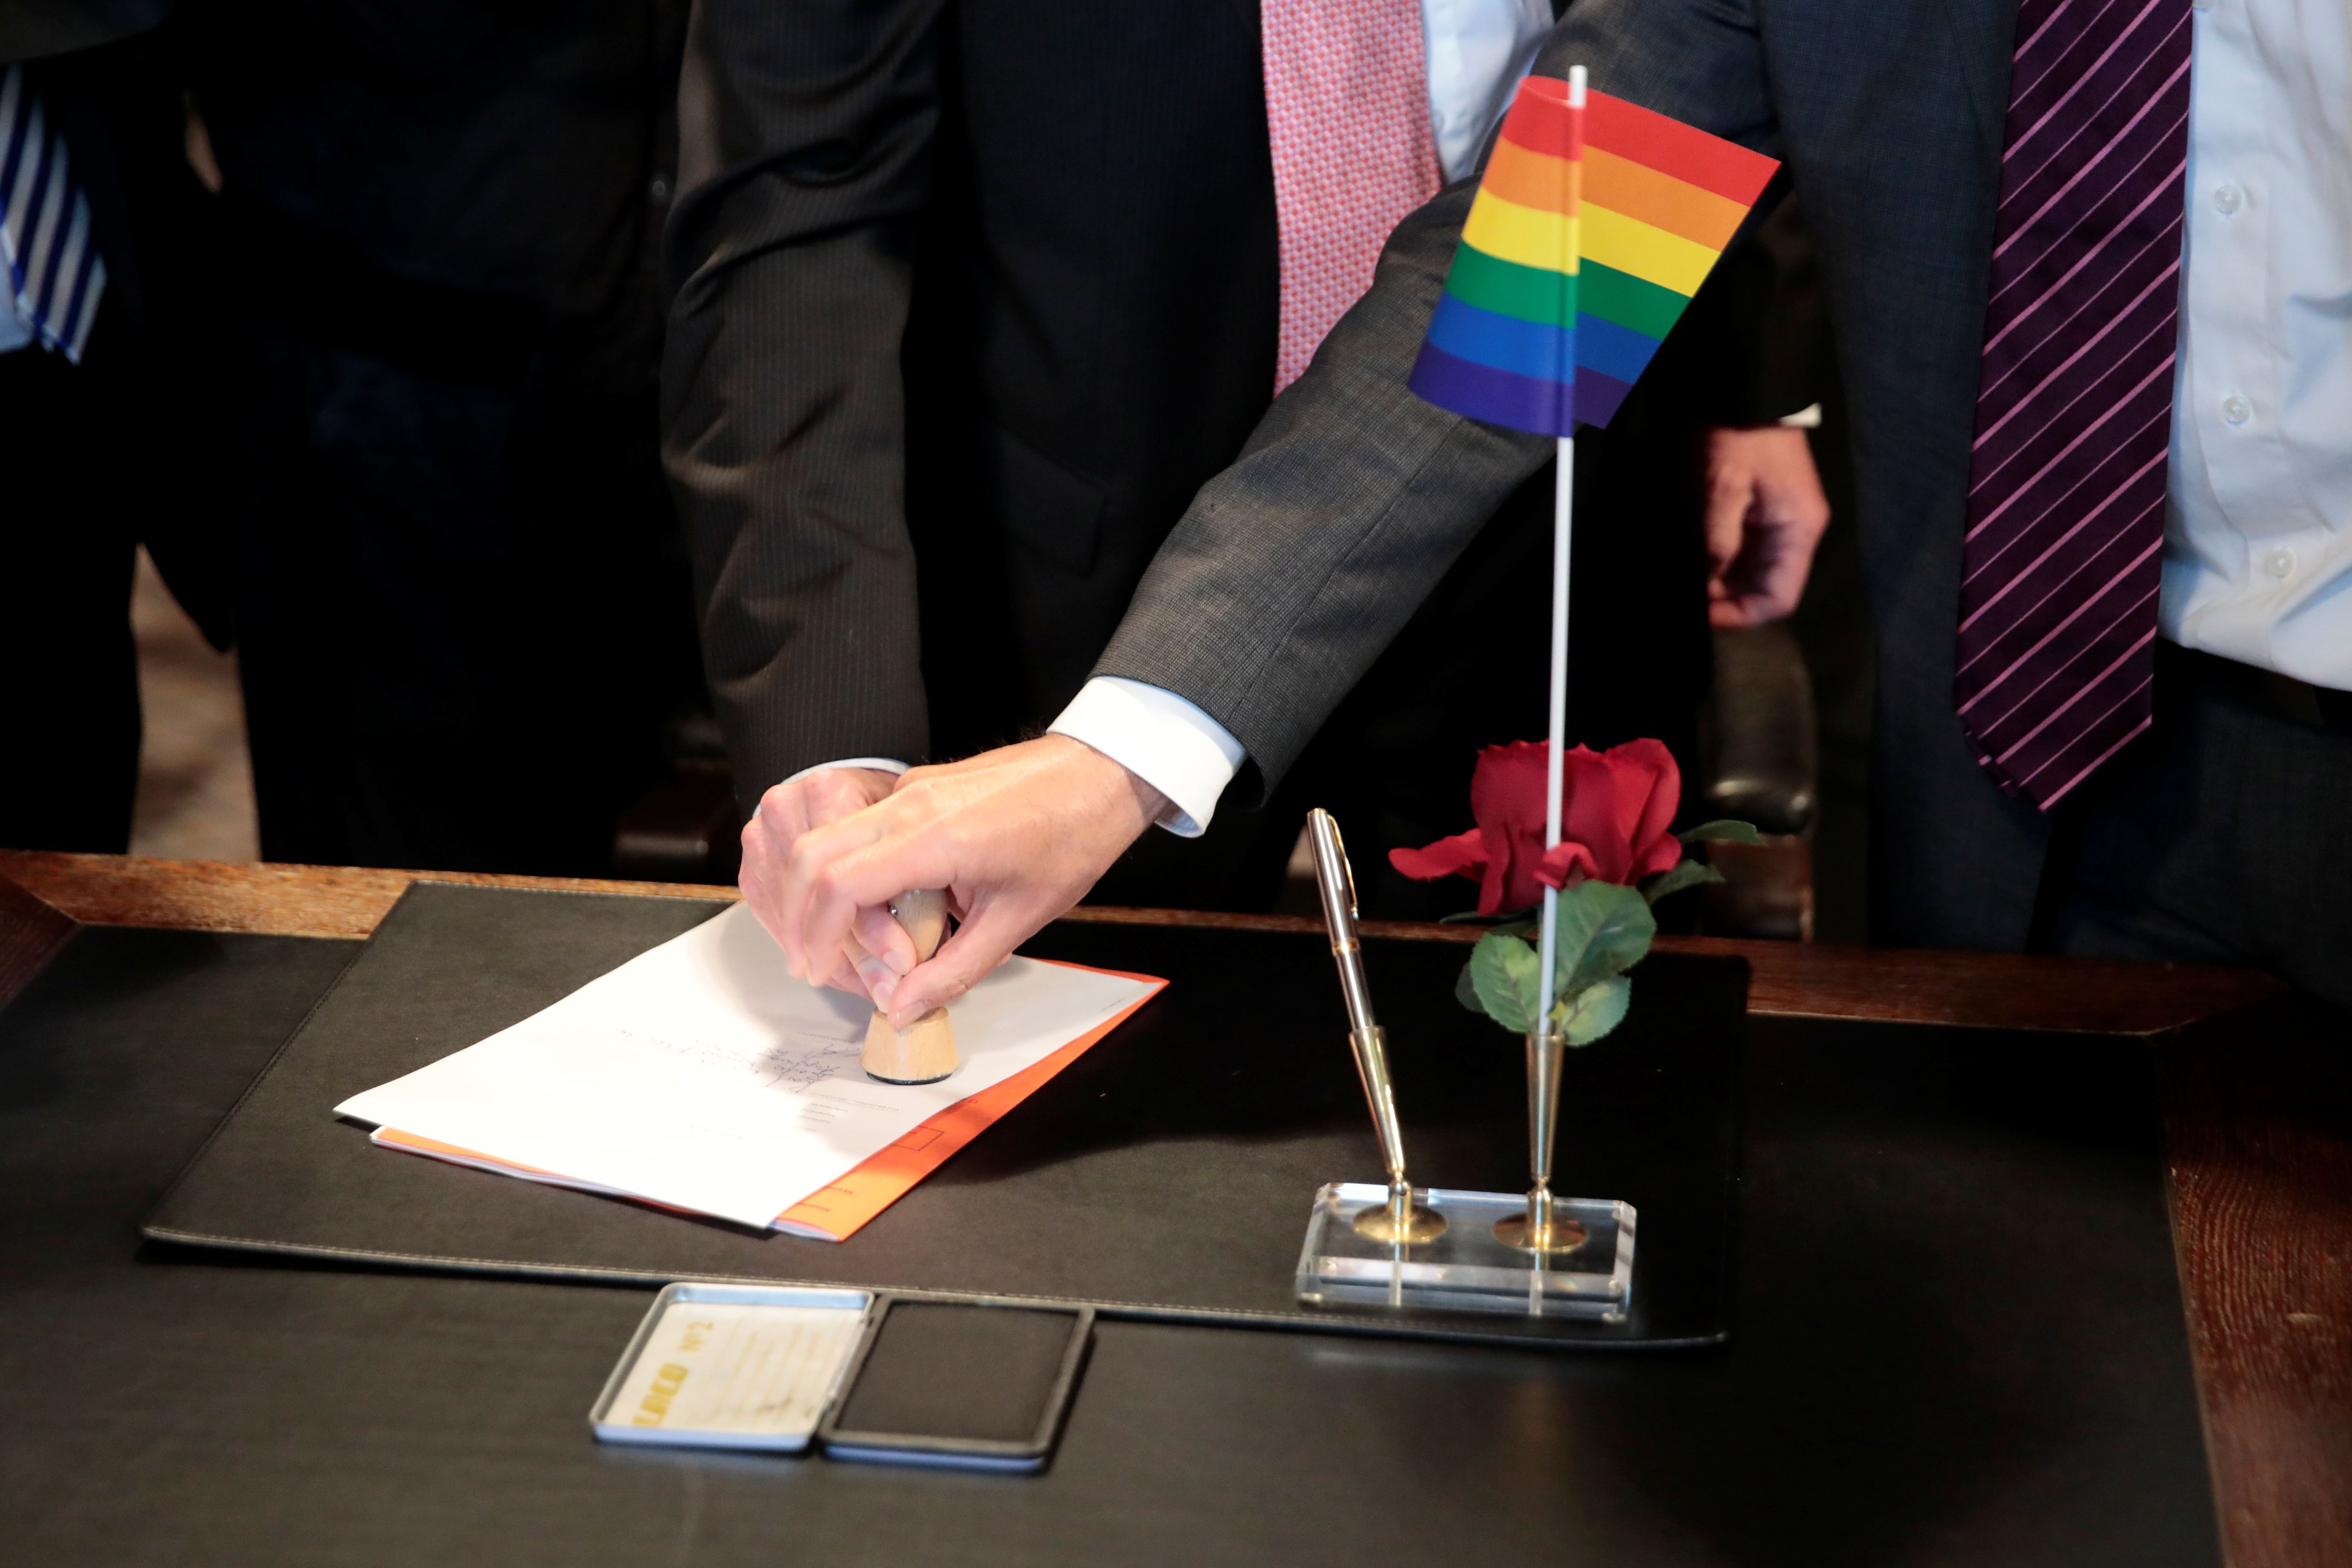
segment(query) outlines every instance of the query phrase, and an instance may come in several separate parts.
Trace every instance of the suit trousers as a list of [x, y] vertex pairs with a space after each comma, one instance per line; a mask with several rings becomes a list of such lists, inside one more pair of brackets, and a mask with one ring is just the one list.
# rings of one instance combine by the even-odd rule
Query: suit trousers
[[569, 392], [557, 376], [490, 385], [392, 362], [265, 327], [257, 329], [247, 421], [256, 491], [240, 549], [237, 621], [264, 857], [276, 861], [583, 875], [606, 873], [616, 815], [656, 769], [671, 651], [657, 645], [667, 631], [692, 647], [684, 575], [657, 468], [651, 398]]
[[2340, 1006], [2352, 1007], [2352, 727], [2339, 716], [2295, 717], [2262, 700], [2258, 673], [2160, 643], [2155, 727], [2056, 813], [2033, 945], [2044, 950], [2098, 956], [2251, 965], [2273, 970]]
[[123, 472], [152, 451], [127, 420], [104, 308], [80, 365], [35, 346], [0, 356], [0, 846], [120, 853], [128, 844], [142, 733], [136, 662], [128, 618], [137, 524]]

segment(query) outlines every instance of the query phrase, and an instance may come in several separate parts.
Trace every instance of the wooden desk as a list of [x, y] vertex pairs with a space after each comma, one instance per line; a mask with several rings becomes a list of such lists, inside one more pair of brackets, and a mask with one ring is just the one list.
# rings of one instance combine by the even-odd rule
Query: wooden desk
[[[2352, 1563], [2352, 1050], [2336, 1025], [2266, 978], [2242, 971], [1695, 939], [1661, 944], [1741, 954], [1754, 966], [1756, 1013], [2152, 1037], [2160, 1054], [2168, 1179], [2176, 1254], [2225, 1551], [2238, 1568]], [[419, 879], [623, 891], [659, 896], [732, 897], [732, 890], [346, 869], [175, 862], [0, 851], [0, 1001], [13, 994], [79, 924], [352, 938], [365, 936], [411, 882]], [[1297, 919], [1086, 908], [1072, 919], [1297, 929], [1312, 925]], [[1459, 927], [1375, 927], [1376, 934], [1463, 942]]]

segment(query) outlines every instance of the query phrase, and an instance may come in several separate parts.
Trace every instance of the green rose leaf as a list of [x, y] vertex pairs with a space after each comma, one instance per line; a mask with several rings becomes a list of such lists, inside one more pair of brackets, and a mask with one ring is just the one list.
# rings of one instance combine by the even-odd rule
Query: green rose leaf
[[1664, 897], [1695, 885], [1724, 883], [1727, 879], [1717, 870], [1703, 861], [1686, 859], [1674, 867], [1644, 881], [1641, 885], [1642, 895], [1653, 905]]
[[[1606, 1034], [1622, 1019], [1630, 999], [1630, 982], [1622, 974], [1646, 955], [1656, 927], [1642, 892], [1618, 884], [1588, 881], [1560, 894], [1554, 1019], [1571, 1045], [1583, 1045]], [[1515, 932], [1495, 932], [1480, 939], [1456, 984], [1456, 998], [1466, 1007], [1485, 1013], [1508, 1031], [1523, 1035], [1529, 1032], [1538, 1013], [1539, 951], [1534, 941]]]
[[1677, 835], [1678, 839], [1686, 845], [1710, 841], [1730, 841], [1749, 844], [1760, 843], [1760, 839], [1757, 830], [1749, 823], [1734, 820], [1716, 820], [1698, 825]]
[[1491, 935], [1482, 938], [1474, 949], [1465, 972], [1481, 1009], [1506, 1030], [1523, 1035], [1530, 1030], [1538, 982], [1538, 952], [1518, 936]]
[[1621, 974], [1578, 992], [1562, 1008], [1561, 1025], [1567, 1044], [1575, 1048], [1587, 1045], [1610, 1032], [1622, 1021], [1630, 1006], [1631, 977]]
[[1559, 995], [1572, 997], [1633, 967], [1645, 956], [1657, 929], [1647, 901], [1638, 890], [1620, 884], [1589, 880], [1559, 895], [1558, 934]]

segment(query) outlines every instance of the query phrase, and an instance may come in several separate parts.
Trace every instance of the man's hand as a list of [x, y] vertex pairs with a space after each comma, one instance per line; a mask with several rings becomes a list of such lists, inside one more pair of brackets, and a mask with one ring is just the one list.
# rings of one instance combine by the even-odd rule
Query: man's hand
[[[870, 954], [888, 973], [858, 966], [866, 991], [901, 1029], [933, 1007], [950, 1004], [1005, 959], [1018, 944], [1076, 904], [1125, 850], [1169, 808], [1166, 798], [1116, 762], [1068, 736], [1049, 735], [947, 766], [917, 768], [903, 776], [887, 799], [853, 814], [812, 826], [793, 841], [763, 916], [795, 974], [814, 978], [840, 973], [847, 952]], [[929, 962], [916, 965], [911, 943], [884, 906], [901, 890], [944, 887], [962, 925]]]
[[[887, 770], [831, 767], [768, 789], [741, 835], [742, 852], [739, 883], [746, 901], [770, 934], [781, 940], [777, 897], [784, 883], [787, 860], [795, 843], [813, 829], [842, 820], [887, 797], [899, 779]], [[854, 952], [844, 949], [820, 980], [863, 996], [870, 993], [870, 982], [890, 972], [862, 947]]]
[[1706, 538], [1710, 562], [1709, 618], [1713, 627], [1734, 628], [1759, 625], [1791, 614], [1801, 598], [1816, 547], [1829, 521], [1830, 510], [1802, 429], [1766, 425], [1759, 428], [1718, 428], [1708, 432]]

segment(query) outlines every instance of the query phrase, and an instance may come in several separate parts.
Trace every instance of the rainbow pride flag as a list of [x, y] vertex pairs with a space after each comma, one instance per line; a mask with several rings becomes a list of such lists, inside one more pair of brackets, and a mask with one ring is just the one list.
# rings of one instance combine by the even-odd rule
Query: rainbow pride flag
[[1521, 80], [1465, 226], [1446, 285], [1408, 385], [1422, 398], [1456, 413], [1538, 434], [1570, 436], [1578, 423], [1606, 426], [1780, 165], [1775, 161], [1662, 115], [1593, 90], [1574, 109], [1565, 81], [1534, 76]]

